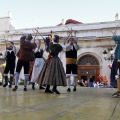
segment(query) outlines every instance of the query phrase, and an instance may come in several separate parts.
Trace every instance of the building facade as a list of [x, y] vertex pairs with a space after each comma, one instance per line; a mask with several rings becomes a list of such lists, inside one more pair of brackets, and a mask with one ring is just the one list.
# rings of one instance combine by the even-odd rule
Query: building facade
[[[120, 35], [120, 28], [119, 24], [120, 22], [119, 20], [115, 21], [105, 22], [96, 23], [82, 24], [74, 24], [70, 23], [66, 25], [61, 24], [60, 26], [42, 27], [38, 28], [33, 28], [15, 29], [15, 28], [11, 23], [11, 19], [10, 17], [6, 17], [3, 19], [4, 18], [0, 18], [0, 25], [2, 26], [0, 30], [0, 48], [1, 54], [5, 48], [6, 41], [14, 41], [17, 46], [19, 47], [19, 41], [21, 36], [25, 34], [31, 33], [34, 37], [36, 35], [35, 30], [36, 29], [38, 29], [39, 33], [36, 38], [37, 39], [41, 39], [42, 43], [42, 47], [44, 47], [44, 41], [43, 41], [41, 36], [40, 35], [40, 33], [44, 37], [51, 33], [49, 32], [52, 31], [52, 35], [58, 34], [57, 35], [61, 36], [60, 43], [63, 44], [66, 40], [69, 35], [69, 32], [72, 28], [72, 36], [76, 37], [81, 48], [78, 52], [77, 57], [78, 55], [78, 60], [77, 65], [78, 63], [78, 69], [79, 79], [88, 79], [89, 75], [91, 75], [97, 80], [98, 75], [106, 75], [108, 78], [109, 80], [110, 76], [110, 70], [108, 66], [111, 62], [110, 60], [105, 60], [103, 57], [103, 52], [105, 49], [108, 53], [108, 56], [111, 56], [110, 55], [109, 51], [111, 47], [114, 48], [115, 46], [115, 42], [110, 38], [114, 35], [111, 33], [116, 31], [117, 36], [118, 35]], [[66, 62], [65, 64], [65, 53], [66, 52], [62, 51], [59, 56], [60, 58], [63, 63], [65, 69]], [[47, 54], [45, 51], [44, 56], [45, 60], [47, 58]]]

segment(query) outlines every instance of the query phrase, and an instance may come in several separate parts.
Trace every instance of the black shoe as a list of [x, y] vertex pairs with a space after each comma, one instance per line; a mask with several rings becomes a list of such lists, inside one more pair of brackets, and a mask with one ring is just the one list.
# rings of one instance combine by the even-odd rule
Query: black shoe
[[66, 90], [69, 92], [71, 92], [71, 89], [69, 88]]
[[5, 87], [9, 84], [4, 84], [3, 87]]
[[39, 89], [46, 89], [44, 87], [40, 86]]
[[12, 88], [11, 84], [10, 86], [9, 84], [9, 88]]
[[35, 83], [32, 83], [32, 89], [35, 90]]
[[76, 91], [77, 90], [75, 86], [73, 89], [73, 91]]
[[115, 92], [112, 96], [113, 98], [118, 97], [120, 97], [120, 92]]
[[16, 91], [18, 88], [18, 86], [16, 86], [11, 90]]
[[48, 93], [54, 93], [49, 89], [47, 90], [46, 88], [45, 92]]
[[27, 91], [27, 88], [24, 88], [24, 91]]
[[57, 89], [53, 90], [55, 89], [51, 90], [57, 94], [61, 94], [60, 93]]

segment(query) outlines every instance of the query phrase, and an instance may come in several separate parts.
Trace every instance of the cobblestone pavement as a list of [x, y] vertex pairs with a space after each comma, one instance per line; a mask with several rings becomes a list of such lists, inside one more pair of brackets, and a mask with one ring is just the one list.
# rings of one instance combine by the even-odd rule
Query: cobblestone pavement
[[66, 91], [67, 87], [58, 87], [58, 90], [62, 93], [59, 95], [55, 94], [50, 94], [44, 93], [44, 90], [39, 90], [37, 85], [36, 90], [32, 90], [30, 84], [28, 87], [28, 91], [24, 92], [23, 90], [23, 86], [19, 86], [18, 90], [14, 92], [10, 89], [8, 87], [4, 88], [0, 85], [0, 120], [120, 120], [120, 98], [112, 98], [111, 95], [117, 90], [113, 88], [83, 88], [78, 86], [76, 92], [73, 92], [73, 91], [69, 93]]

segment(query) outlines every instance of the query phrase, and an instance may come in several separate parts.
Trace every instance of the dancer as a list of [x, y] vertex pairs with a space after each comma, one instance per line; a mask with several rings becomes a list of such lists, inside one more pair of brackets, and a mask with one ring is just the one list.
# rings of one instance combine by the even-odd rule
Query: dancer
[[116, 35], [111, 38], [115, 41], [117, 41], [117, 45], [115, 51], [115, 56], [117, 60], [116, 68], [115, 71], [115, 75], [117, 82], [117, 91], [111, 96], [114, 97], [119, 97], [120, 95], [120, 36], [116, 36]]
[[[41, 86], [42, 85], [47, 85], [46, 89], [45, 90], [46, 93], [51, 93], [56, 92], [54, 93], [59, 94], [61, 93], [57, 90], [57, 86], [66, 86], [66, 79], [64, 70], [61, 60], [60, 62], [60, 57], [59, 59], [58, 54], [62, 51], [62, 47], [59, 43], [59, 36], [57, 35], [55, 35], [53, 40], [54, 41], [50, 43], [49, 48], [49, 53], [50, 53], [48, 58], [45, 63], [42, 70], [41, 71], [38, 77], [36, 82]], [[50, 89], [50, 85], [54, 85], [53, 86], [52, 92]]]
[[15, 63], [16, 58], [15, 54], [16, 50], [15, 52], [16, 49], [14, 49], [14, 43], [10, 41], [9, 41], [7, 45], [7, 47], [5, 51], [4, 56], [6, 60], [6, 65], [4, 70], [4, 74], [3, 75], [5, 79], [5, 84], [2, 86], [5, 87], [8, 85], [8, 74], [10, 71], [10, 77], [9, 88], [13, 87], [12, 86], [13, 79], [14, 77]]
[[13, 91], [16, 91], [18, 89], [18, 85], [19, 75], [22, 68], [23, 66], [24, 68], [24, 74], [25, 78], [24, 83], [24, 91], [27, 91], [27, 83], [29, 79], [29, 73], [30, 61], [33, 61], [34, 59], [34, 54], [33, 49], [37, 48], [36, 47], [35, 41], [34, 40], [32, 44], [31, 42], [32, 38], [33, 38], [31, 34], [27, 34], [29, 35], [23, 36], [20, 38], [20, 49], [17, 55], [18, 57], [17, 65], [16, 69], [15, 80], [15, 88], [14, 86]]
[[[117, 81], [115, 77], [115, 73], [117, 61], [118, 61], [115, 55], [116, 54], [113, 54], [114, 59], [112, 64], [110, 76], [110, 85], [112, 85], [115, 89], [117, 86]], [[115, 41], [116, 45], [114, 49], [114, 53], [116, 48], [117, 44], [117, 41], [116, 43]]]
[[[35, 52], [34, 56], [35, 54], [35, 60], [33, 68], [31, 80], [32, 84], [32, 89], [35, 90], [35, 84], [36, 80], [42, 69], [44, 64], [43, 55], [43, 51], [41, 48], [40, 50], [41, 42], [42, 41], [38, 40], [36, 42], [37, 46], [34, 52]], [[40, 86], [39, 89], [46, 89], [44, 87]]]
[[70, 85], [70, 77], [73, 76], [74, 78], [74, 86], [73, 91], [76, 91], [77, 79], [78, 75], [77, 70], [77, 52], [80, 48], [80, 47], [76, 40], [72, 38], [71, 37], [68, 41], [67, 45], [66, 43], [64, 50], [65, 48], [66, 54], [66, 71], [67, 85], [68, 87], [67, 91], [70, 92], [71, 92]]

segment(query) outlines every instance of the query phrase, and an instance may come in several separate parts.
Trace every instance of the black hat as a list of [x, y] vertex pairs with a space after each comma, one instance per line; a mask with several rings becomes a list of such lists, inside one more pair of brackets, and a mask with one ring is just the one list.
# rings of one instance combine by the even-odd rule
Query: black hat
[[54, 41], [55, 43], [58, 39], [59, 41], [59, 36], [58, 35], [54, 35]]
[[28, 37], [25, 39], [29, 40], [32, 40], [33, 38], [31, 34], [28, 34]]

